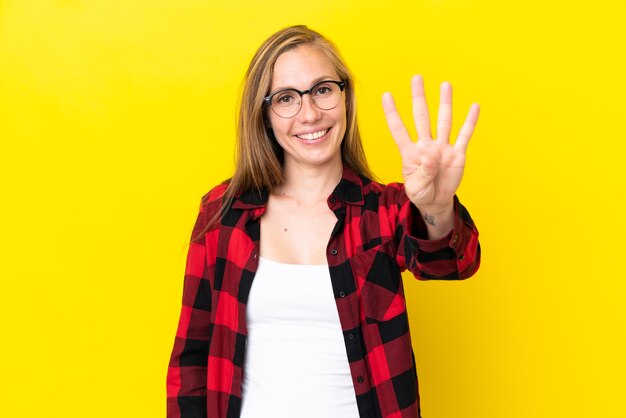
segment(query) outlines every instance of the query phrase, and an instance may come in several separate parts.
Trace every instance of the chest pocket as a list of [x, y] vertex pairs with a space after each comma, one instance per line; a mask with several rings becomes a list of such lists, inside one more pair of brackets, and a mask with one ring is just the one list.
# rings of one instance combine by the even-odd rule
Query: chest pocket
[[354, 256], [349, 260], [357, 283], [357, 290], [360, 296], [361, 310], [366, 319], [377, 321], [387, 321], [406, 311], [406, 307], [402, 283], [401, 272], [395, 260], [396, 247], [392, 239], [384, 243]]

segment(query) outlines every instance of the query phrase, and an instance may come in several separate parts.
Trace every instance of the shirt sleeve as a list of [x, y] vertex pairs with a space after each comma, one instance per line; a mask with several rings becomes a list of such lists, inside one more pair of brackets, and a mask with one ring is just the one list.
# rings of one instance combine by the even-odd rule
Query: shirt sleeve
[[209, 320], [211, 309], [211, 286], [208, 277], [206, 258], [207, 251], [204, 237], [197, 237], [204, 231], [209, 217], [204, 202], [208, 195], [203, 198], [199, 213], [192, 232], [192, 238], [187, 255], [183, 289], [182, 306], [173, 349], [171, 355], [167, 376], [167, 418], [206, 418], [207, 383], [207, 363], [210, 333]]
[[427, 240], [427, 229], [422, 216], [417, 208], [406, 196], [403, 185], [399, 185], [397, 191], [402, 193], [396, 196], [398, 207], [395, 238], [398, 244], [396, 259], [401, 268], [410, 270], [416, 278], [423, 280], [437, 279], [442, 280], [456, 280], [470, 278], [479, 269], [481, 253], [478, 238], [478, 231], [469, 213], [455, 194], [454, 199], [454, 226], [447, 236], [436, 240]]

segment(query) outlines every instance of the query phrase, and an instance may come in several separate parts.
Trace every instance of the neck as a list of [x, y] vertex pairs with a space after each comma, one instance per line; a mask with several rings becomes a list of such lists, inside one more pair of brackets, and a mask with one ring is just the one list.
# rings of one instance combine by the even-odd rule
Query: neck
[[343, 171], [343, 165], [340, 159], [323, 166], [301, 166], [293, 164], [285, 164], [285, 175], [286, 181], [282, 184], [277, 186], [274, 193], [279, 196], [286, 196], [302, 203], [312, 203], [324, 200], [330, 195], [340, 181]]

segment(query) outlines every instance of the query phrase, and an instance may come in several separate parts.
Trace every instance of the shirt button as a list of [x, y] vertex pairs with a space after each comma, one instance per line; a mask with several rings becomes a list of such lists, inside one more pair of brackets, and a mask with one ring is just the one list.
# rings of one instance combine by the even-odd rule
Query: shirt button
[[364, 382], [364, 378], [363, 376], [359, 376], [357, 379], [358, 383], [362, 383]]
[[340, 291], [339, 294], [340, 297], [343, 298], [346, 296], [346, 295], [344, 291]]
[[458, 233], [455, 233], [454, 237], [453, 238], [453, 244], [457, 244], [456, 243], [458, 239]]
[[337, 255], [338, 253], [337, 249], [332, 249], [330, 252], [331, 255]]
[[459, 258], [460, 261], [463, 261], [464, 259], [464, 255], [460, 255]]
[[354, 335], [353, 333], [349, 333], [347, 336], [349, 340], [353, 340], [354, 339]]
[[257, 253], [255, 251], [252, 256], [252, 257], [255, 261], [257, 257]]
[[336, 203], [337, 199], [333, 196], [331, 197], [329, 198], [331, 199], [329, 199], [331, 203]]

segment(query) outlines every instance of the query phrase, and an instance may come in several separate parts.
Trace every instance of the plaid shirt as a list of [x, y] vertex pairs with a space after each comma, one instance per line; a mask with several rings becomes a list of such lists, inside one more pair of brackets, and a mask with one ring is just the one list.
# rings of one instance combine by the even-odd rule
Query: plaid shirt
[[[340, 320], [360, 417], [377, 418], [416, 418], [420, 416], [417, 374], [411, 343], [401, 273], [407, 268], [419, 279], [465, 279], [477, 270], [480, 260], [478, 233], [468, 213], [455, 196], [454, 201], [455, 213], [454, 228], [447, 237], [438, 240], [426, 241], [426, 227], [419, 212], [407, 197], [402, 184], [394, 183], [385, 186], [360, 177], [346, 167], [342, 179], [326, 202], [338, 219], [327, 247], [327, 257], [335, 300]], [[268, 199], [268, 193], [243, 192], [237, 196], [220, 224], [205, 233], [204, 239], [191, 243], [187, 258], [181, 313], [167, 377], [167, 418], [236, 418], [240, 416], [244, 359], [246, 348], [246, 304], [258, 264], [261, 217]], [[204, 196], [192, 236], [202, 231], [219, 206], [226, 187], [223, 183]]]

